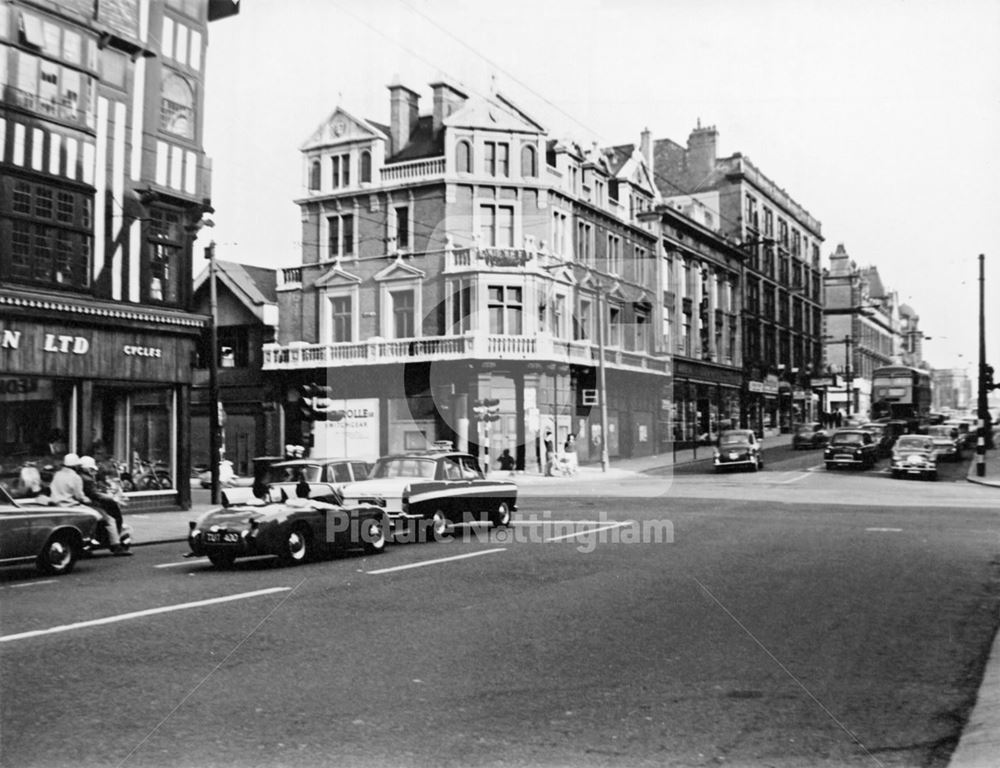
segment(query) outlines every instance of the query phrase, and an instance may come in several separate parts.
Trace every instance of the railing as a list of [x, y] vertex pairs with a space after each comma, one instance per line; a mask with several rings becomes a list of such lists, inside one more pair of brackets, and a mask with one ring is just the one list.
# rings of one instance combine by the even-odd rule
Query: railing
[[428, 177], [444, 175], [445, 169], [445, 157], [422, 159], [392, 164], [381, 169], [382, 182], [417, 181]]
[[301, 283], [302, 273], [302, 267], [292, 267], [290, 268], [284, 268], [280, 270], [280, 285], [296, 285]]
[[[398, 362], [476, 359], [573, 362], [581, 364], [594, 364], [599, 358], [597, 346], [589, 342], [556, 339], [548, 335], [528, 336], [469, 334], [462, 335], [388, 340], [377, 338], [355, 343], [310, 344], [295, 342], [285, 346], [267, 345], [263, 348], [263, 370], [271, 370], [384, 364]], [[605, 361], [618, 367], [654, 370], [667, 372], [670, 359], [641, 352], [610, 349], [605, 349]]]

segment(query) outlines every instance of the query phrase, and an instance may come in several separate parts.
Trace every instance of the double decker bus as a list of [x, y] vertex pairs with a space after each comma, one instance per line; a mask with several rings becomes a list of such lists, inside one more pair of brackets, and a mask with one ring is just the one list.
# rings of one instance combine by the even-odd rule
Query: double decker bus
[[929, 423], [932, 403], [932, 386], [929, 372], [916, 368], [901, 366], [885, 366], [875, 370], [872, 375], [872, 420], [884, 419], [905, 420], [923, 427]]

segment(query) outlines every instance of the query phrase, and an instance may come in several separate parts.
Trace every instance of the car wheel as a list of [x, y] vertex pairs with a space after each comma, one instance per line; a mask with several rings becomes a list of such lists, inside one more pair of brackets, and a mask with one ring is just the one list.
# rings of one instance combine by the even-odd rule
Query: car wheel
[[37, 567], [40, 572], [47, 575], [65, 575], [72, 571], [78, 557], [79, 549], [77, 543], [69, 533], [55, 533], [46, 543], [36, 562]]
[[372, 518], [362, 523], [362, 545], [365, 553], [370, 555], [377, 554], [384, 552], [387, 544], [387, 537], [384, 522], [379, 518]]
[[831, 471], [835, 469], [836, 465], [831, 462], [825, 462], [825, 469]]
[[448, 525], [448, 521], [447, 517], [441, 509], [435, 511], [429, 520], [429, 531], [430, 535], [429, 539], [432, 541], [439, 541], [443, 538], [447, 531]]
[[296, 565], [306, 562], [311, 554], [312, 548], [311, 536], [308, 528], [303, 525], [296, 525], [287, 532], [282, 547], [280, 558], [285, 565]]
[[220, 569], [227, 569], [232, 567], [236, 558], [234, 552], [213, 552], [208, 554], [208, 558], [212, 565]]
[[932, 481], [936, 481], [938, 479], [938, 475], [936, 471], [935, 471], [928, 474], [928, 479]]
[[495, 510], [490, 514], [490, 520], [495, 527], [505, 527], [509, 525], [511, 518], [510, 508], [507, 502], [500, 502]]

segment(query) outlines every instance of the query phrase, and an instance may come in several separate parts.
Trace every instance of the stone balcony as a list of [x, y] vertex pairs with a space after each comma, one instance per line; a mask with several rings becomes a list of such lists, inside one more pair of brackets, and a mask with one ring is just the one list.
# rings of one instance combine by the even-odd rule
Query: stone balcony
[[[448, 361], [501, 361], [550, 362], [594, 366], [599, 363], [599, 350], [595, 343], [554, 338], [547, 334], [523, 336], [476, 334], [471, 332], [463, 335], [397, 339], [372, 338], [362, 342], [350, 343], [312, 344], [303, 342], [293, 342], [287, 345], [264, 345], [262, 370], [291, 370], [384, 365], [394, 363]], [[608, 347], [604, 353], [605, 365], [616, 369], [665, 373], [670, 372], [670, 357]]]

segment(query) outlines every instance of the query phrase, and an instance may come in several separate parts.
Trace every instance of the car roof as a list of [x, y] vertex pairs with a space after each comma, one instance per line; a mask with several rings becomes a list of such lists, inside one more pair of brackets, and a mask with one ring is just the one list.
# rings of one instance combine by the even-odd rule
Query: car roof
[[457, 451], [452, 451], [437, 449], [428, 449], [426, 450], [417, 450], [391, 454], [380, 457], [379, 461], [387, 459], [413, 458], [434, 459], [445, 457], [465, 457], [474, 458], [468, 453]]
[[270, 466], [275, 467], [300, 466], [305, 466], [330, 463], [335, 462], [361, 462], [361, 459], [335, 458], [304, 458], [300, 459], [292, 459], [276, 462]]

